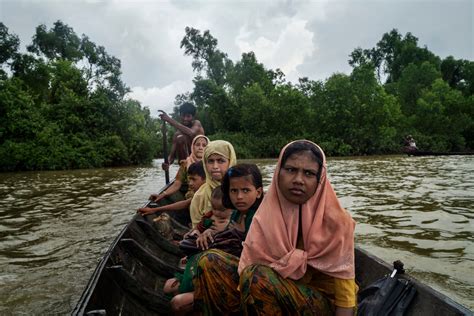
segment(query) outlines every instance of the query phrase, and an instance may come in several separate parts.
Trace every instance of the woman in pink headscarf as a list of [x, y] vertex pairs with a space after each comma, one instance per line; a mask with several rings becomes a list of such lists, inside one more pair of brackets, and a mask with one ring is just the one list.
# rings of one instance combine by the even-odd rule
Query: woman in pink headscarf
[[[354, 231], [355, 223], [348, 212], [342, 208], [327, 177], [325, 154], [317, 145], [307, 140], [294, 141], [283, 148], [269, 190], [254, 217], [248, 233], [240, 260], [227, 254], [214, 250], [210, 251], [200, 259], [198, 273], [193, 281], [195, 286], [195, 306], [208, 314], [244, 312], [244, 314], [293, 315], [309, 314], [326, 315], [352, 315], [356, 304], [356, 294], [358, 289], [355, 283], [354, 254]], [[218, 288], [206, 286], [206, 279], [221, 284]], [[240, 278], [236, 278], [237, 272]]]
[[197, 135], [192, 141], [191, 149], [191, 153], [186, 159], [186, 168], [189, 168], [190, 165], [201, 160], [204, 154], [204, 151], [207, 145], [210, 141], [209, 140], [206, 136], [202, 135]]

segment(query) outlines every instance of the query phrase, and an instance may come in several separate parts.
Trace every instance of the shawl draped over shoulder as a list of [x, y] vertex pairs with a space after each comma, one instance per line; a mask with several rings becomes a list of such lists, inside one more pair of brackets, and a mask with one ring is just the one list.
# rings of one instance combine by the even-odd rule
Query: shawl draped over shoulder
[[303, 277], [307, 270], [308, 265], [332, 277], [343, 279], [351, 279], [355, 278], [354, 257], [354, 233], [355, 223], [350, 214], [341, 206], [332, 186], [327, 178], [326, 158], [323, 151], [315, 144], [309, 141], [303, 140], [318, 148], [322, 154], [323, 160], [320, 181], [314, 195], [301, 206], [302, 237], [304, 244], [304, 249], [297, 249], [298, 229], [300, 212], [298, 211], [300, 206], [285, 199], [280, 191], [278, 181], [283, 153], [291, 143], [285, 146], [281, 152], [270, 187], [254, 217], [253, 221], [245, 241], [238, 269], [239, 275], [246, 266], [253, 264], [263, 264], [271, 267], [283, 277], [297, 280]]
[[194, 149], [194, 145], [198, 139], [203, 138], [206, 140], [206, 141], [208, 145], [210, 141], [209, 141], [208, 137], [207, 137], [203, 135], [198, 135], [192, 140], [191, 149], [191, 153], [186, 159], [186, 169], [193, 163], [200, 161], [200, 160], [196, 155]]

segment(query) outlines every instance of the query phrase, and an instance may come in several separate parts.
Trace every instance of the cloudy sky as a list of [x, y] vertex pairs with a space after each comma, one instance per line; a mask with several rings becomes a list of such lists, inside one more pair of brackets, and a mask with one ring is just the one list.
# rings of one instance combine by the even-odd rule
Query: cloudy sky
[[176, 94], [192, 90], [192, 77], [191, 58], [183, 55], [180, 43], [186, 26], [209, 31], [217, 39], [219, 48], [236, 62], [243, 52], [254, 51], [258, 60], [270, 69], [281, 68], [290, 81], [296, 81], [300, 76], [322, 81], [335, 72], [351, 73], [347, 57], [356, 47], [371, 48], [380, 40], [383, 34], [396, 27], [402, 35], [409, 32], [418, 37], [420, 46], [424, 46], [442, 58], [451, 55], [456, 58], [474, 60], [473, 33], [473, 21], [474, 9], [472, 0], [349, 0], [287, 1], [213, 0], [203, 1], [181, 0], [156, 1], [148, 0], [135, 1], [129, 0], [0, 0], [0, 20], [14, 33], [20, 37], [23, 48], [30, 43], [36, 26], [43, 23], [50, 29], [55, 21], [60, 20], [72, 27], [78, 35], [85, 34], [94, 42], [105, 47], [108, 53], [120, 59], [122, 63], [123, 80], [132, 90], [130, 96], [151, 109], [153, 116], [157, 116], [157, 109], [171, 111]]

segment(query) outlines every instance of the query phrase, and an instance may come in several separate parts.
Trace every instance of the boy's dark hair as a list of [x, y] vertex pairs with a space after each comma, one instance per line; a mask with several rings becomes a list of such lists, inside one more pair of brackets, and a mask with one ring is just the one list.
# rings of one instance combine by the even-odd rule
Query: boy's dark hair
[[323, 166], [322, 165], [323, 159], [323, 155], [319, 149], [319, 148], [308, 142], [304, 141], [296, 141], [287, 147], [282, 157], [281, 164], [281, 168], [284, 167], [287, 160], [290, 156], [299, 152], [308, 151], [312, 153], [315, 161], [318, 163], [319, 169], [317, 175], [317, 179], [319, 183]]
[[193, 104], [189, 102], [186, 102], [180, 105], [179, 110], [180, 115], [189, 114], [190, 114], [193, 116], [195, 116], [196, 112], [196, 108]]
[[193, 163], [188, 167], [187, 172], [188, 175], [195, 175], [199, 176], [203, 179], [207, 178], [206, 177], [206, 176], [202, 161], [198, 161]]
[[230, 187], [230, 179], [240, 177], [248, 177], [256, 188], [262, 188], [262, 195], [255, 202], [251, 207], [253, 209], [257, 209], [263, 199], [263, 189], [262, 176], [258, 167], [254, 164], [237, 164], [227, 170], [222, 182], [223, 202], [224, 207], [229, 208], [235, 208], [232, 203], [230, 197], [229, 191]]

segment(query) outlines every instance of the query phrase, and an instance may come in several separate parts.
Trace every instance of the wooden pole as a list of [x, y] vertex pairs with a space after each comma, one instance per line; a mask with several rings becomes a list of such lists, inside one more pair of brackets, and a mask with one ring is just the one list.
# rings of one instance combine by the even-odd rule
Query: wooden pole
[[164, 162], [167, 166], [168, 164], [168, 168], [165, 169], [165, 180], [167, 185], [170, 181], [169, 178], [169, 165], [167, 149], [167, 132], [166, 123], [163, 119], [161, 129], [163, 140], [163, 148]]

